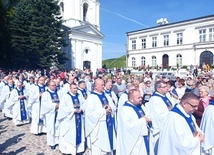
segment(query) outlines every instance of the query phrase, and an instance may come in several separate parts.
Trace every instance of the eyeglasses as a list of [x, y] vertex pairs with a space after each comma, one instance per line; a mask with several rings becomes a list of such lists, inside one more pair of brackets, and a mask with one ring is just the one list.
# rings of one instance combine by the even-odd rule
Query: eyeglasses
[[197, 108], [199, 106], [197, 105], [192, 105], [191, 103], [187, 102], [185, 103], [189, 104], [192, 108]]
[[167, 86], [160, 86], [162, 87], [158, 87], [161, 88], [167, 88]]

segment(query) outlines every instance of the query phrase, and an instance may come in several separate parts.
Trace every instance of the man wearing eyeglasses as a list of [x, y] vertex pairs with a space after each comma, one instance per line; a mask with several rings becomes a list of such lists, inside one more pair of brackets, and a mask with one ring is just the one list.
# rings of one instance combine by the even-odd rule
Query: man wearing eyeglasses
[[194, 117], [192, 114], [197, 108], [199, 104], [199, 100], [197, 96], [192, 93], [185, 93], [183, 97], [181, 98], [181, 102], [173, 107], [174, 108], [170, 111], [165, 120], [162, 128], [160, 134], [158, 149], [158, 155], [165, 155], [163, 154], [170, 155], [200, 155], [200, 143], [204, 141], [204, 135], [201, 131], [197, 125]]
[[157, 81], [154, 86], [155, 87], [155, 91], [152, 96], [149, 100], [148, 107], [148, 111], [150, 116], [152, 120], [152, 124], [151, 137], [150, 135], [151, 141], [151, 146], [154, 150], [154, 151], [156, 155], [157, 149], [158, 141], [161, 128], [164, 121], [170, 110], [172, 109], [173, 105], [166, 95], [169, 89], [164, 81], [160, 80], [162, 81]]
[[55, 81], [51, 80], [46, 84], [48, 85], [48, 89], [42, 94], [41, 101], [41, 117], [45, 116], [44, 117], [45, 119], [45, 123], [47, 131], [47, 143], [53, 151], [55, 149], [57, 144], [58, 144], [59, 133], [58, 127], [59, 123], [57, 119], [58, 110], [61, 96], [61, 93], [58, 92], [56, 88], [56, 84]]

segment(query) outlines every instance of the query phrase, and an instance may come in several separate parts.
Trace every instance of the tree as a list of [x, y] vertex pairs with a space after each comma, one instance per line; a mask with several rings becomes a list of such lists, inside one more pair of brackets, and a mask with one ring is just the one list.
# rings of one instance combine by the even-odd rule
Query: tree
[[15, 58], [16, 66], [20, 68], [30, 68], [34, 69], [39, 68], [49, 68], [54, 65], [57, 67], [61, 67], [66, 61], [65, 53], [60, 49], [66, 45], [65, 40], [65, 34], [62, 28], [62, 21], [60, 15], [60, 10], [57, 1], [53, 0], [21, 0], [21, 1], [15, 11], [15, 15], [11, 22], [12, 38], [12, 45], [15, 51]]
[[[13, 63], [13, 56], [11, 46], [11, 34], [9, 28], [9, 22], [11, 18], [13, 15], [14, 10], [14, 6], [15, 6], [18, 4], [19, 0], [0, 0], [0, 36], [0, 56], [1, 54], [0, 61], [0, 66], [4, 68], [11, 68]], [[10, 63], [7, 62], [9, 61]]]

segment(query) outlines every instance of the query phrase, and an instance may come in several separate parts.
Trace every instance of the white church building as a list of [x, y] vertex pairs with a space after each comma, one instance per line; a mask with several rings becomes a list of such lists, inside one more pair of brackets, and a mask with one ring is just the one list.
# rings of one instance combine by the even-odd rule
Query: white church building
[[64, 49], [66, 53], [69, 60], [66, 65], [67, 70], [68, 69], [76, 68], [81, 69], [89, 69], [95, 72], [97, 68], [102, 68], [102, 40], [104, 36], [100, 31], [100, 4], [99, 0], [60, 0], [59, 3], [61, 10], [61, 14], [64, 21], [63, 25], [68, 34], [66, 39], [68, 44]]
[[177, 67], [177, 63], [180, 66], [185, 66], [196, 65], [200, 66], [204, 63], [209, 65], [213, 64], [214, 44], [214, 15], [207, 16], [181, 21], [173, 23], [168, 23], [166, 19], [162, 19], [157, 21], [159, 25], [157, 26], [134, 31], [128, 32], [126, 33], [127, 37], [127, 67], [149, 66], [152, 67], [160, 66], [164, 68], [173, 67]]

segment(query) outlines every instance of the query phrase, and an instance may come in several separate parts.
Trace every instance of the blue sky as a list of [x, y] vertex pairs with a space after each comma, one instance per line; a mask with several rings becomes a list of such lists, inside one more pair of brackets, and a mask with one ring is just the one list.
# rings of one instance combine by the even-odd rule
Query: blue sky
[[156, 21], [161, 18], [167, 18], [170, 24], [172, 23], [184, 20], [205, 16], [209, 15], [214, 14], [214, 0], [100, 0], [100, 18], [101, 32], [106, 36], [103, 40], [103, 60], [111, 58], [117, 58], [125, 54], [126, 50], [126, 32], [147, 28], [154, 26], [157, 26]]

